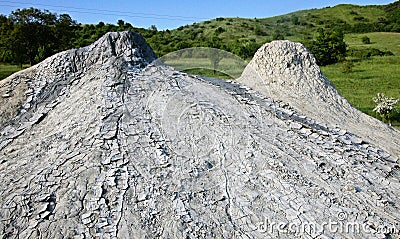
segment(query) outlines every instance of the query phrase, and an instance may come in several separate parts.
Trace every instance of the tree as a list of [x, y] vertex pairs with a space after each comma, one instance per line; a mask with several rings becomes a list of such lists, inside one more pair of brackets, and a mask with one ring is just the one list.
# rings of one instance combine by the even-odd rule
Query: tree
[[124, 27], [125, 23], [124, 21], [120, 19], [120, 21], [119, 19], [117, 23], [119, 27], [121, 29], [125, 28]]
[[[26, 60], [32, 65], [34, 62], [37, 55], [38, 49], [41, 47], [47, 47], [47, 42], [52, 39], [52, 34], [50, 34], [50, 30], [44, 26], [49, 25], [54, 25], [56, 22], [56, 16], [46, 11], [43, 12], [38, 9], [32, 8], [27, 9], [18, 9], [15, 11], [13, 11], [10, 17], [14, 25], [13, 31], [11, 33], [13, 36], [11, 49], [13, 52], [19, 64], [22, 64], [21, 60]], [[20, 54], [25, 51], [25, 57]], [[23, 59], [26, 57], [28, 59]]]
[[49, 47], [49, 52], [43, 57], [48, 57], [48, 56], [57, 52], [69, 49], [73, 47], [73, 43], [72, 39], [76, 38], [75, 33], [75, 27], [77, 23], [76, 21], [71, 18], [68, 14], [61, 14], [57, 19], [55, 24], [53, 28], [53, 26], [46, 26], [51, 29], [53, 36], [54, 36], [49, 44], [48, 49]]
[[311, 51], [316, 59], [318, 64], [322, 66], [330, 64], [336, 63], [345, 59], [346, 53], [346, 45], [344, 41], [344, 34], [340, 31], [326, 30], [322, 28], [318, 30], [319, 34], [315, 41], [313, 41], [309, 47]]
[[149, 28], [149, 30], [151, 30], [155, 32], [159, 31], [158, 30], [156, 26], [155, 25], [151, 25]]
[[391, 98], [386, 97], [384, 94], [378, 92], [377, 97], [372, 98], [374, 99], [372, 100], [376, 103], [376, 107], [372, 110], [377, 113], [381, 116], [381, 117], [383, 121], [388, 120], [390, 126], [391, 122], [391, 118], [393, 114], [398, 110], [395, 108], [399, 101], [399, 99]]
[[103, 28], [105, 25], [105, 23], [101, 21], [95, 26], [98, 28]]
[[256, 25], [254, 29], [254, 31], [255, 35], [260, 36], [265, 36], [267, 35], [266, 32], [263, 31], [259, 25]]
[[11, 21], [5, 16], [4, 15], [0, 15], [0, 61], [2, 62], [6, 62], [10, 63], [13, 59], [9, 44], [11, 40], [11, 31], [13, 30], [13, 26]]
[[40, 61], [56, 52], [70, 48], [72, 45], [71, 39], [73, 36], [72, 25], [76, 24], [68, 14], [63, 14], [58, 17], [57, 14], [52, 13], [47, 10], [41, 10], [34, 8], [29, 8], [27, 9], [18, 9], [12, 12], [9, 18], [10, 24], [7, 34], [11, 37], [2, 37], [2, 48], [6, 47], [5, 51], [9, 52], [13, 59], [13, 61], [21, 65], [27, 62], [33, 64]]
[[295, 25], [300, 25], [299, 17], [297, 16], [292, 16], [291, 18], [291, 22]]

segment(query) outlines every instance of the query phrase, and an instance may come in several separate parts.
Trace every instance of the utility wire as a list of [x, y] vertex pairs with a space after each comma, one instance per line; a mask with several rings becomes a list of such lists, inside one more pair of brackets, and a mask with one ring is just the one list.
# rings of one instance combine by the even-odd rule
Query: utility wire
[[[88, 14], [98, 14], [100, 13], [104, 15], [115, 16], [120, 16], [138, 18], [156, 19], [165, 20], [171, 20], [192, 22], [196, 20], [203, 20], [202, 18], [194, 17], [182, 16], [166, 15], [158, 14], [142, 13], [136, 12], [120, 11], [100, 9], [89, 8], [85, 8], [71, 7], [58, 5], [40, 4], [27, 2], [9, 1], [0, 0], [0, 2], [0, 6], [13, 7], [20, 7], [20, 5], [14, 5], [17, 4], [32, 5], [43, 6], [47, 7], [58, 8], [57, 11], [63, 11], [79, 13]], [[2, 3], [7, 3], [5, 4], [1, 4]]]

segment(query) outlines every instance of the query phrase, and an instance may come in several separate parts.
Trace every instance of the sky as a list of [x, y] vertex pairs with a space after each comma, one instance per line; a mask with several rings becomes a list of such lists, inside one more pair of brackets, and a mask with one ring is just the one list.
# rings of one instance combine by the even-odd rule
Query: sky
[[79, 0], [0, 0], [0, 13], [7, 16], [13, 11], [19, 8], [24, 8], [33, 7], [41, 9], [45, 9], [58, 14], [66, 13], [79, 23], [90, 24], [102, 21], [106, 23], [116, 24], [119, 19], [121, 19], [132, 24], [133, 26], [147, 28], [154, 24], [159, 30], [172, 29], [178, 28], [177, 27], [220, 17], [265, 18], [284, 14], [300, 10], [319, 8], [341, 4], [374, 5], [383, 5], [396, 1], [394, 0], [306, 0], [302, 1], [298, 0], [233, 0], [229, 1], [209, 0], [195, 0], [191, 1], [177, 0], [99, 0], [93, 1]]

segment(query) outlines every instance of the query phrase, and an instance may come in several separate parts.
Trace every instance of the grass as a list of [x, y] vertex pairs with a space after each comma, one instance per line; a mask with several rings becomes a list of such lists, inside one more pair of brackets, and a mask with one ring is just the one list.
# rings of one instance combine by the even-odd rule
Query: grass
[[[374, 5], [366, 6], [362, 6], [347, 4], [343, 4], [332, 7], [328, 7], [320, 9], [314, 9], [298, 11], [275, 17], [254, 19], [242, 18], [219, 18], [189, 25], [177, 29], [171, 30], [171, 36], [177, 37], [178, 36], [182, 39], [187, 39], [191, 36], [196, 36], [208, 40], [217, 35], [225, 45], [231, 45], [240, 42], [246, 44], [247, 41], [252, 40], [259, 44], [271, 41], [274, 34], [278, 32], [284, 36], [286, 40], [305, 42], [315, 37], [318, 28], [323, 27], [329, 28], [335, 26], [346, 24], [353, 25], [358, 24], [379, 22], [381, 17], [385, 18], [387, 14], [384, 9], [384, 6]], [[216, 29], [221, 28], [224, 30], [220, 33], [216, 33]], [[298, 19], [297, 22], [293, 19]]]
[[[275, 33], [279, 32], [286, 39], [305, 43], [314, 38], [318, 28], [337, 26], [343, 24], [353, 25], [357, 24], [381, 22], [380, 18], [388, 17], [384, 6], [375, 5], [362, 7], [356, 5], [342, 4], [337, 6], [318, 9], [304, 10], [270, 18], [253, 19], [237, 18], [220, 18], [184, 26], [170, 31], [165, 35], [157, 35], [146, 40], [157, 50], [157, 45], [166, 45], [168, 50], [164, 50], [164, 54], [170, 53], [174, 49], [174, 44], [194, 41], [205, 42], [217, 36], [226, 46], [239, 45], [248, 45], [254, 43], [261, 45], [272, 40]], [[350, 48], [376, 48], [380, 50], [393, 52], [395, 56], [373, 57], [366, 59], [359, 59], [349, 58], [348, 60], [355, 63], [351, 73], [343, 73], [343, 62], [321, 68], [323, 72], [345, 98], [352, 104], [363, 112], [376, 117], [373, 111], [374, 105], [372, 98], [381, 92], [390, 97], [400, 98], [400, 33], [382, 33], [376, 32], [361, 34], [345, 34], [345, 40]], [[190, 73], [223, 78], [234, 78], [239, 76], [243, 67], [230, 67], [231, 62], [222, 60], [220, 64], [222, 70], [214, 74], [209, 59], [175, 59], [165, 62], [179, 69]], [[0, 65], [0, 80], [18, 70], [18, 67], [9, 65]], [[368, 36], [372, 44], [363, 44], [361, 40], [362, 36]], [[166, 38], [176, 40], [176, 43], [165, 41]], [[217, 31], [220, 27], [223, 31]]]
[[[382, 93], [389, 97], [400, 98], [400, 33], [369, 33], [365, 34], [350, 34], [346, 35], [345, 40], [349, 47], [357, 48], [370, 47], [382, 50], [389, 50], [393, 52], [395, 56], [378, 56], [363, 60], [351, 58], [349, 60], [353, 62], [354, 66], [351, 72], [347, 73], [343, 72], [343, 63], [326, 66], [321, 68], [322, 71], [335, 86], [341, 95], [345, 97], [351, 104], [365, 113], [380, 119], [373, 111], [375, 104], [372, 99], [378, 93]], [[363, 44], [361, 38], [366, 35], [371, 39], [371, 44]], [[394, 126], [400, 124], [397, 116], [397, 122], [393, 122]]]
[[197, 68], [193, 68], [195, 69], [189, 69], [184, 71], [187, 73], [197, 75], [212, 77], [213, 78], [224, 79], [229, 80], [227, 79], [232, 79], [232, 77], [228, 75], [218, 71], [214, 72], [213, 70], [207, 69]]
[[[376, 33], [356, 34], [347, 34], [344, 39], [350, 48], [375, 48], [386, 51], [388, 50], [394, 53], [394, 56], [378, 56], [365, 59], [348, 58], [354, 65], [351, 73], [344, 73], [344, 64], [340, 63], [327, 66], [321, 68], [322, 71], [335, 86], [341, 95], [345, 97], [351, 104], [363, 112], [380, 119], [373, 111], [375, 104], [372, 99], [379, 93], [383, 93], [387, 96], [396, 98], [400, 98], [400, 33], [386, 33], [374, 32]], [[185, 70], [189, 73], [225, 79], [230, 77], [222, 73], [218, 73], [215, 75], [211, 69], [210, 62], [207, 58], [201, 59], [174, 59], [165, 62], [181, 70]], [[371, 39], [371, 44], [363, 44], [361, 38], [366, 35]], [[220, 64], [226, 69], [231, 62], [222, 60]], [[244, 68], [236, 68], [235, 76], [239, 76]], [[399, 125], [399, 119], [392, 124]]]
[[[9, 64], [4, 64], [0, 63], [0, 80], [1, 80], [18, 71], [22, 69], [18, 66]], [[28, 66], [29, 65], [24, 65], [23, 68], [27, 68]]]
[[[375, 105], [372, 99], [379, 93], [383, 93], [387, 96], [396, 98], [400, 98], [400, 33], [386, 33], [374, 32], [376, 33], [348, 34], [345, 35], [345, 40], [350, 48], [375, 48], [386, 51], [388, 50], [394, 53], [394, 56], [378, 56], [365, 59], [361, 59], [349, 58], [354, 64], [351, 72], [345, 74], [343, 63], [334, 64], [329, 66], [321, 67], [322, 71], [335, 86], [341, 95], [345, 97], [351, 104], [360, 110], [374, 117], [380, 118], [372, 111]], [[235, 78], [239, 76], [245, 65], [239, 67], [232, 63], [233, 59], [224, 58], [220, 63], [218, 69], [224, 69], [217, 71], [214, 75], [209, 58], [185, 58], [183, 59], [170, 59], [165, 62], [178, 69], [193, 74], [225, 79]], [[13, 73], [21, 69], [17, 66], [13, 65], [0, 64], [0, 80]], [[371, 39], [371, 44], [363, 44], [361, 38], [366, 35]], [[394, 125], [400, 125], [398, 118]]]
[[238, 58], [230, 58], [228, 57], [221, 60], [216, 68], [216, 72], [214, 74], [213, 68], [211, 62], [209, 58], [201, 58], [195, 57], [193, 58], [181, 58], [169, 59], [161, 58], [163, 62], [171, 66], [172, 66], [178, 70], [193, 74], [202, 75], [216, 78], [227, 79], [239, 78], [247, 64], [247, 62], [242, 60]]
[[[349, 47], [354, 48], [374, 48], [385, 51], [388, 50], [394, 53], [395, 56], [400, 56], [400, 33], [384, 32], [372, 32], [374, 33], [354, 34], [345, 34], [345, 41]], [[364, 35], [370, 38], [371, 44], [363, 44], [361, 39]]]

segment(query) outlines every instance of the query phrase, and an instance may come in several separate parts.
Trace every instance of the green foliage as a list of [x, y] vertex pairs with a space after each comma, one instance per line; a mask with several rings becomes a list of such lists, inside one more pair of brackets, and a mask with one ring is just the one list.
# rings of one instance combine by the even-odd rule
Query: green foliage
[[385, 8], [388, 18], [387, 20], [388, 20], [386, 28], [386, 31], [400, 32], [400, 1], [396, 1], [392, 3], [387, 5]]
[[363, 36], [361, 40], [362, 40], [362, 43], [366, 44], [370, 44], [371, 42], [370, 43], [370, 38], [367, 36]]
[[71, 25], [75, 24], [75, 23], [68, 14], [63, 14], [59, 16], [46, 10], [43, 11], [33, 8], [27, 9], [18, 9], [12, 13], [8, 19], [2, 17], [1, 22], [0, 48], [1, 54], [0, 54], [2, 62], [11, 62], [21, 65], [25, 63], [33, 64], [59, 51], [72, 47], [71, 40], [74, 34]]
[[[35, 9], [22, 10], [14, 17], [20, 21], [30, 21], [38, 25], [28, 27], [32, 28], [39, 28], [31, 31], [37, 37], [30, 37], [31, 42], [20, 38], [31, 29], [15, 27], [16, 23], [12, 21], [11, 17], [0, 16], [0, 62], [26, 63], [30, 62], [35, 63], [48, 56], [62, 50], [85, 46], [92, 43], [107, 32], [112, 31], [132, 30], [141, 33], [154, 50], [160, 56], [182, 48], [210, 45], [210, 40], [219, 35], [218, 47], [229, 51], [246, 59], [251, 58], [257, 47], [269, 41], [286, 39], [294, 41], [312, 42], [316, 35], [316, 29], [321, 28], [330, 29], [336, 32], [357, 32], [390, 31], [396, 30], [399, 18], [397, 17], [399, 4], [395, 2], [386, 6], [371, 6], [361, 7], [353, 5], [340, 5], [330, 8], [306, 10], [276, 17], [261, 19], [225, 18], [221, 17], [211, 20], [184, 26], [171, 30], [160, 31], [153, 25], [148, 29], [134, 27], [121, 19], [114, 25], [105, 23], [78, 25], [66, 14], [60, 15]], [[47, 36], [39, 40], [39, 36]], [[255, 39], [254, 43], [249, 39]], [[11, 43], [16, 47], [10, 47]], [[211, 45], [216, 45], [214, 41]]]
[[259, 25], [257, 25], [254, 29], [254, 34], [258, 36], [266, 36], [267, 34], [267, 33], [263, 31]]
[[351, 61], [345, 60], [344, 62], [343, 60], [342, 70], [343, 68], [342, 72], [345, 73], [349, 73], [353, 72], [354, 63]]
[[366, 22], [370, 21], [366, 18], [362, 16], [357, 16], [353, 18], [355, 22], [356, 21], [362, 21]]
[[[345, 34], [345, 40], [349, 47], [349, 52], [353, 49], [367, 49], [372, 47], [381, 51], [390, 51], [395, 55], [389, 56], [373, 56], [366, 58], [356, 58], [349, 56], [347, 60], [352, 62], [354, 65], [351, 72], [345, 73], [343, 67], [343, 63], [339, 63], [321, 67], [321, 70], [334, 85], [341, 95], [345, 97], [352, 105], [364, 112], [374, 117], [382, 118], [373, 111], [376, 105], [371, 99], [379, 93], [398, 98], [400, 98], [399, 88], [400, 62], [400, 33], [378, 33], [356, 34]], [[392, 126], [400, 126], [400, 114], [398, 113], [392, 117]], [[366, 35], [371, 39], [371, 44], [361, 44], [361, 38]]]
[[275, 31], [272, 36], [272, 40], [284, 40], [284, 35], [279, 31]]
[[149, 28], [149, 30], [157, 32], [158, 30], [156, 26], [155, 25], [151, 25]]
[[396, 107], [397, 103], [398, 105], [399, 99], [391, 98], [387, 97], [383, 94], [382, 93], [378, 93], [376, 97], [373, 98], [374, 103], [375, 101], [376, 107], [372, 110], [375, 112], [380, 115], [383, 121], [388, 120], [389, 124], [391, 124], [391, 119], [397, 111]]
[[300, 25], [299, 17], [294, 15], [294, 16], [291, 17], [291, 21], [293, 25]]
[[347, 52], [347, 56], [361, 59], [365, 59], [374, 56], [390, 56], [395, 55], [390, 51], [384, 51], [374, 48], [361, 48], [363, 49], [357, 48], [349, 48]]
[[318, 30], [319, 34], [315, 41], [312, 42], [309, 47], [310, 50], [313, 54], [316, 59], [318, 64], [322, 66], [335, 63], [344, 60], [346, 53], [346, 44], [344, 41], [344, 36], [342, 32], [333, 31], [331, 30], [327, 30], [322, 28]]
[[220, 34], [226, 31], [225, 30], [225, 29], [221, 27], [219, 27], [215, 30], [215, 34], [219, 35]]

